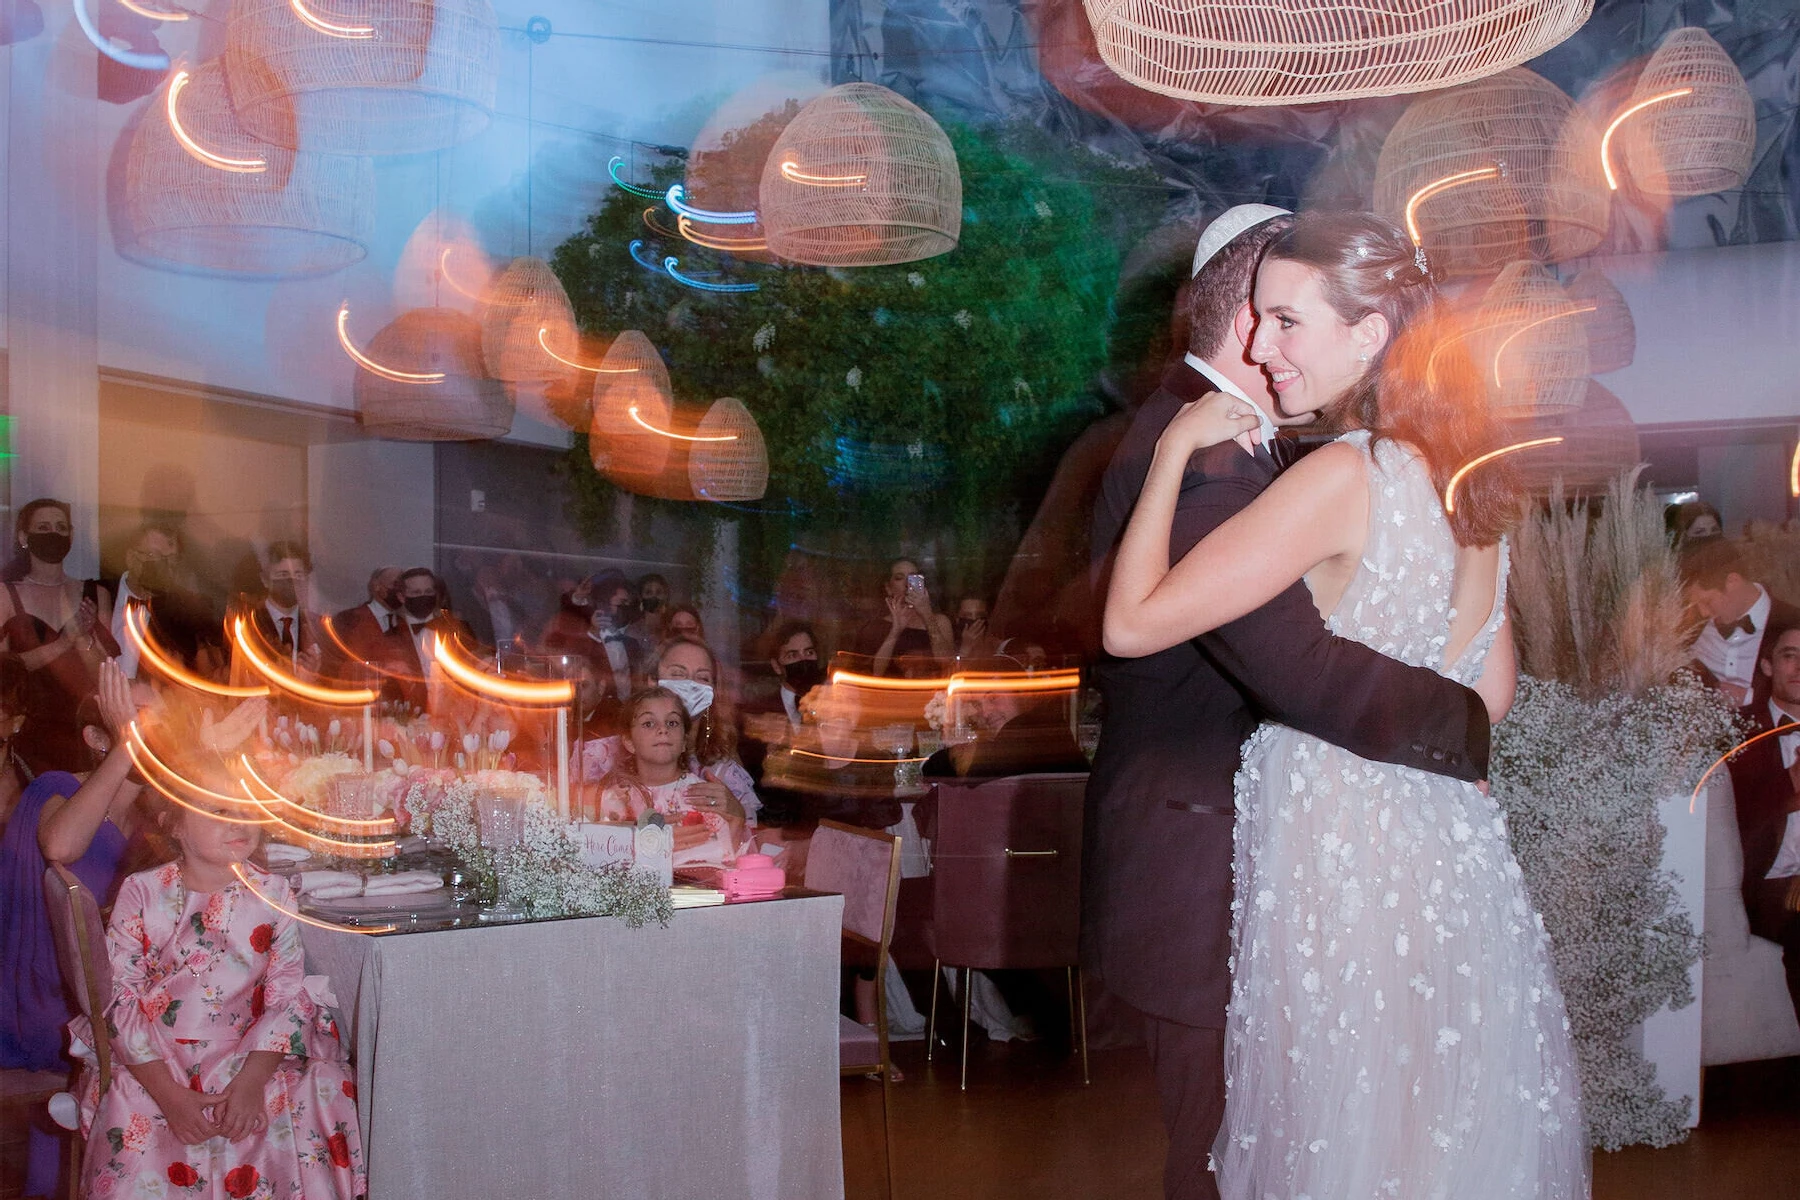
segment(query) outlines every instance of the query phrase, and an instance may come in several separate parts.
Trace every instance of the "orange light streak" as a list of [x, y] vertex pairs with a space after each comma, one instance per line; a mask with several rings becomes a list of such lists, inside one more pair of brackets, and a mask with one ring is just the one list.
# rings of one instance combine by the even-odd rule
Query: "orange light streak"
[[1404, 214], [1406, 227], [1414, 244], [1419, 245], [1422, 239], [1416, 219], [1418, 205], [1444, 191], [1479, 179], [1498, 178], [1500, 173], [1498, 167], [1487, 167], [1451, 174], [1425, 185], [1414, 192], [1407, 202]]
[[642, 221], [648, 229], [659, 236], [671, 239], [681, 236], [680, 231], [669, 229], [661, 225], [655, 218], [655, 206], [644, 208], [642, 215]]
[[959, 673], [946, 677], [910, 679], [876, 676], [843, 670], [832, 671], [830, 683], [864, 687], [874, 690], [905, 691], [986, 692], [1049, 692], [1074, 690], [1080, 686], [1080, 669], [1070, 668], [1034, 674], [1016, 673]]
[[134, 599], [128, 602], [124, 625], [127, 638], [137, 650], [141, 662], [145, 662], [166, 678], [193, 689], [226, 698], [243, 699], [266, 697], [271, 693], [267, 685], [249, 686], [235, 686], [217, 683], [187, 670], [172, 658], [149, 634], [147, 612], [141, 603]]
[[1791, 459], [1789, 472], [1790, 494], [1795, 497], [1800, 498], [1800, 443], [1797, 443], [1794, 454]]
[[[188, 781], [162, 764], [143, 741], [134, 724], [125, 747], [139, 773], [158, 793], [179, 806], [208, 817], [234, 824], [265, 826], [280, 822], [262, 806], [251, 800], [222, 795]], [[176, 793], [159, 781], [154, 770], [146, 766], [146, 758], [160, 767], [183, 787], [221, 805], [245, 807], [255, 806], [266, 814], [259, 818], [244, 818], [227, 816], [196, 805]]]
[[182, 67], [172, 77], [165, 97], [165, 109], [169, 128], [179, 143], [190, 156], [203, 164], [216, 169], [236, 173], [260, 173], [267, 169], [267, 161], [262, 158], [232, 158], [216, 154], [204, 148], [184, 129], [178, 114], [178, 97], [190, 80], [190, 73]]
[[341, 25], [328, 21], [312, 12], [299, 0], [289, 0], [290, 7], [303, 23], [315, 30], [328, 36], [344, 39], [369, 39], [374, 37], [376, 32], [373, 26], [361, 26]]
[[759, 251], [768, 249], [766, 238], [733, 238], [713, 237], [694, 233], [694, 222], [684, 214], [677, 219], [680, 236], [700, 246], [725, 252], [742, 251]]
[[924, 762], [929, 756], [887, 757], [874, 758], [844, 757], [806, 750], [798, 747], [790, 747], [791, 754], [843, 763], [865, 763], [893, 765], [897, 763]]
[[1521, 326], [1501, 341], [1494, 354], [1494, 380], [1496, 387], [1502, 386], [1500, 367], [1501, 357], [1513, 341], [1529, 330], [1556, 320], [1597, 310], [1597, 303], [1581, 307], [1574, 308], [1529, 322]]
[[290, 909], [260, 892], [244, 873], [240, 864], [233, 864], [233, 873], [250, 891], [271, 908], [299, 922], [330, 931], [370, 935], [395, 931], [397, 927], [392, 925], [366, 926], [348, 926], [309, 917], [295, 910]]
[[878, 690], [909, 691], [943, 691], [952, 680], [948, 677], [911, 679], [876, 676], [843, 670], [832, 671], [830, 679], [833, 684], [841, 683]]
[[1454, 494], [1458, 485], [1467, 474], [1479, 466], [1502, 456], [1535, 447], [1560, 443], [1565, 439], [1559, 435], [1515, 443], [1480, 455], [1459, 467], [1451, 477], [1445, 489], [1445, 511], [1450, 514], [1455, 511]]
[[366, 662], [363, 658], [349, 647], [342, 639], [335, 629], [332, 617], [328, 615], [320, 615], [320, 622], [321, 628], [332, 643], [343, 655], [348, 660]]
[[650, 432], [667, 438], [692, 442], [726, 442], [738, 440], [738, 434], [700, 436], [696, 435], [684, 435], [652, 426], [640, 416], [638, 406], [634, 404], [628, 408], [628, 414], [633, 421], [641, 427]]
[[[257, 771], [247, 754], [240, 754], [240, 761], [252, 780], [274, 801], [305, 816], [309, 820], [317, 823], [319, 827], [345, 833], [365, 833], [369, 836], [380, 836], [396, 833], [399, 826], [394, 818], [349, 818], [319, 813], [288, 798], [268, 783]], [[251, 799], [266, 809], [266, 804], [256, 798], [243, 778], [238, 781]], [[295, 827], [277, 816], [276, 819], [289, 828]]]
[[347, 300], [341, 304], [336, 323], [338, 340], [345, 351], [358, 365], [378, 376], [394, 382], [423, 385], [442, 382], [446, 376], [441, 372], [407, 372], [387, 367], [369, 358], [357, 349], [350, 339], [347, 330], [349, 305]]
[[233, 620], [233, 641], [249, 665], [273, 686], [319, 704], [330, 706], [359, 707], [376, 703], [378, 692], [367, 688], [339, 689], [308, 683], [261, 656], [253, 645], [254, 639], [249, 630], [245, 618], [240, 615]]
[[538, 332], [538, 341], [540, 346], [549, 357], [562, 364], [576, 369], [593, 373], [621, 374], [636, 373], [642, 369], [638, 367], [608, 368], [601, 366], [592, 366], [563, 357], [549, 347], [547, 340], [548, 326], [541, 326]]
[[1653, 105], [1673, 99], [1692, 94], [1693, 88], [1681, 88], [1650, 97], [1627, 108], [1611, 121], [1602, 135], [1600, 154], [1604, 174], [1610, 190], [1617, 191], [1619, 185], [1610, 160], [1610, 145], [1615, 132], [1624, 121], [1639, 112]]
[[441, 279], [450, 285], [452, 289], [468, 299], [479, 302], [484, 300], [483, 295], [469, 290], [456, 281], [448, 267], [449, 257], [454, 247], [445, 247], [440, 254], [438, 268], [438, 273]]
[[1740, 751], [1768, 737], [1791, 733], [1800, 732], [1800, 723], [1791, 721], [1754, 735], [1738, 743], [1718, 758], [1701, 777], [1695, 787], [1690, 800], [1690, 815], [1695, 812], [1699, 795], [1712, 775]]
[[852, 187], [866, 185], [868, 175], [832, 176], [811, 175], [801, 171], [798, 164], [792, 161], [785, 161], [780, 164], [780, 171], [783, 177], [793, 182], [814, 186], [833, 187]]
[[479, 663], [467, 657], [455, 638], [438, 638], [434, 633], [432, 637], [433, 657], [449, 677], [469, 690], [485, 698], [502, 702], [529, 705], [559, 705], [571, 703], [576, 692], [572, 681], [527, 681], [509, 680], [487, 672]]
[[192, 14], [182, 10], [169, 11], [165, 12], [144, 7], [130, 0], [118, 0], [122, 7], [133, 13], [154, 21], [166, 21], [177, 22], [187, 20]]

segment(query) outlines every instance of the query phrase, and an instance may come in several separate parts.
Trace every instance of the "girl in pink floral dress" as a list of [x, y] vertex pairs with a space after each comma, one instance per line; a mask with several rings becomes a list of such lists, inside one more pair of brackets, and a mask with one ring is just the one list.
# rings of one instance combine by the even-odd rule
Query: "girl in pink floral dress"
[[107, 935], [115, 988], [105, 1018], [114, 1049], [110, 1087], [100, 1095], [85, 1017], [70, 1023], [78, 1051], [90, 1063], [82, 1093], [86, 1196], [156, 1196], [221, 1200], [310, 1197], [351, 1199], [366, 1192], [353, 1082], [334, 1015], [318, 1001], [326, 991], [324, 977], [305, 978], [298, 924], [262, 898], [293, 907], [290, 884], [244, 863], [257, 844], [258, 828], [183, 810], [170, 824], [182, 852], [179, 861], [128, 877], [118, 893]]

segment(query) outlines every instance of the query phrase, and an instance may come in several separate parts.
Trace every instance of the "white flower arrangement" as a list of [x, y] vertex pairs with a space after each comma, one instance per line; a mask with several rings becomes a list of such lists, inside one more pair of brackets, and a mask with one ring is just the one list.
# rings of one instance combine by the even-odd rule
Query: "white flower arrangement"
[[308, 808], [316, 810], [322, 809], [329, 795], [332, 781], [340, 775], [358, 773], [363, 769], [360, 761], [344, 753], [335, 752], [303, 757], [286, 778], [283, 791], [288, 798]]
[[845, 380], [846, 385], [852, 389], [859, 389], [863, 380], [863, 373], [859, 367], [853, 367], [846, 373]]
[[924, 710], [924, 719], [942, 735], [948, 736], [948, 702], [947, 691], [938, 691], [933, 694], [926, 704]]
[[653, 874], [620, 864], [593, 869], [582, 862], [579, 845], [571, 829], [540, 799], [529, 799], [524, 807], [523, 831], [517, 844], [495, 850], [481, 844], [476, 803], [483, 790], [475, 780], [463, 779], [448, 788], [423, 818], [433, 838], [448, 847], [475, 873], [496, 883], [498, 900], [522, 908], [532, 917], [613, 916], [635, 929], [652, 920], [665, 926], [674, 914], [670, 893]]
[[753, 348], [760, 352], [765, 352], [773, 346], [776, 336], [776, 326], [771, 322], [758, 327], [753, 336]]

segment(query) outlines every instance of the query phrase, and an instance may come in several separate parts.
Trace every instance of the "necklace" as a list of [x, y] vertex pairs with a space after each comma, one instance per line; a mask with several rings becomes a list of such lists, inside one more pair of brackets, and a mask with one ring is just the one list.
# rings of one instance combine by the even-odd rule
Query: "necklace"
[[68, 581], [67, 579], [57, 581], [53, 583], [41, 581], [27, 577], [19, 581], [33, 586], [50, 588], [51, 587], [60, 589], [65, 586]]

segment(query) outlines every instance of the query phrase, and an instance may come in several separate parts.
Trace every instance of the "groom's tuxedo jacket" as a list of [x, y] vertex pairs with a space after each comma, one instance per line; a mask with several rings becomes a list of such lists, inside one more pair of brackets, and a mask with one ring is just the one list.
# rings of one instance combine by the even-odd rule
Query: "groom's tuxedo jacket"
[[[1233, 784], [1241, 743], [1265, 717], [1309, 733], [1363, 756], [1473, 781], [1486, 776], [1490, 729], [1485, 707], [1475, 693], [1427, 669], [1411, 667], [1328, 633], [1304, 584], [1297, 582], [1264, 607], [1202, 638], [1138, 659], [1103, 658], [1096, 670], [1105, 705], [1101, 738], [1088, 789], [1083, 874], [1082, 964], [1121, 999], [1153, 1017], [1199, 1027], [1222, 1028], [1229, 989], [1228, 958], [1233, 846]], [[1213, 390], [1203, 375], [1178, 363], [1140, 410], [1105, 474], [1094, 520], [1092, 543], [1098, 575], [1110, 557], [1145, 479], [1156, 440], [1182, 404]], [[1233, 441], [1199, 452], [1188, 466], [1174, 522], [1170, 556], [1177, 559], [1257, 496], [1277, 474], [1268, 451], [1248, 454]]]

